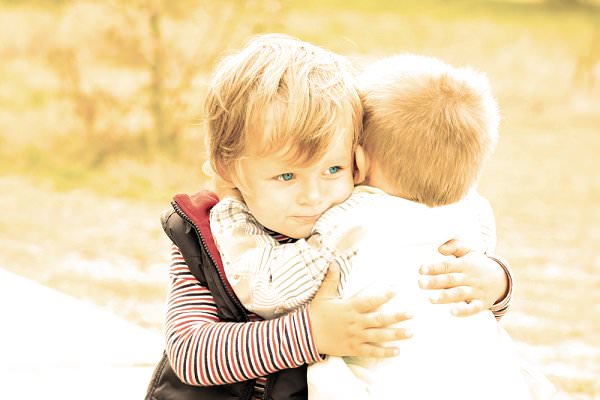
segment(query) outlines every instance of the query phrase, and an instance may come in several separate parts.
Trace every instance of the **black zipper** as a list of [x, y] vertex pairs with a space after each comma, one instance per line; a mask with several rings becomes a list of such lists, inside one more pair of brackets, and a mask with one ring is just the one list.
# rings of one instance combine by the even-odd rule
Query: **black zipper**
[[[248, 322], [248, 315], [245, 309], [241, 303], [230, 289], [220, 270], [217, 266], [218, 265], [211, 253], [199, 228], [183, 211], [175, 201], [170, 202], [177, 214], [187, 222], [193, 226], [204, 248], [215, 268], [223, 286], [233, 302], [234, 302], [245, 318], [245, 322]], [[265, 389], [263, 395], [263, 400], [267, 400], [271, 384], [271, 374], [266, 376]], [[255, 383], [256, 379], [253, 380]]]
[[248, 321], [248, 317], [247, 313], [245, 309], [241, 303], [230, 289], [226, 281], [217, 265], [218, 265], [216, 261], [212, 255], [198, 227], [181, 209], [175, 201], [170, 202], [178, 215], [193, 226], [202, 244], [214, 266], [223, 286], [228, 294], [230, 298], [236, 305], [243, 315], [246, 321]]

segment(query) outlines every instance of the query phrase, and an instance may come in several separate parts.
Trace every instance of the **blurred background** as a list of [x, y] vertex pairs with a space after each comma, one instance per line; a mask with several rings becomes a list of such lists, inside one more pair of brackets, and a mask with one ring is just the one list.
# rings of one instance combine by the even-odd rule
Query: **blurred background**
[[375, 58], [406, 51], [435, 56], [455, 65], [470, 65], [488, 73], [503, 114], [500, 143], [481, 180], [480, 191], [493, 203], [498, 225], [498, 253], [512, 262], [517, 282], [515, 304], [503, 323], [525, 355], [545, 373], [560, 390], [575, 399], [600, 399], [600, 200], [600, 2], [579, 0], [514, 1], [270, 0], [134, 0], [128, 1], [0, 0], [0, 202], [0, 267], [101, 307], [141, 327], [159, 333], [162, 328], [166, 290], [169, 246], [160, 228], [159, 216], [175, 192], [195, 192], [206, 183], [200, 168], [204, 159], [202, 104], [208, 77], [222, 53], [241, 47], [250, 34], [274, 31], [288, 33], [348, 56], [358, 68]]

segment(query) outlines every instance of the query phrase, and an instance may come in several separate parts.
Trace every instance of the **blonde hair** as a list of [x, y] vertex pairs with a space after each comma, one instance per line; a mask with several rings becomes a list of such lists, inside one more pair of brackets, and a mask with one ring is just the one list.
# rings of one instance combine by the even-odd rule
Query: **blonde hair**
[[348, 63], [344, 58], [324, 49], [289, 36], [278, 34], [268, 34], [253, 37], [243, 49], [223, 59], [215, 71], [205, 103], [205, 111], [208, 123], [208, 145], [210, 162], [214, 172], [227, 179], [229, 173], [236, 168], [236, 161], [247, 155], [261, 156], [286, 149], [286, 155], [298, 163], [303, 163], [320, 158], [332, 138], [342, 130], [350, 130], [355, 144], [362, 129], [362, 107], [355, 82]]
[[360, 141], [367, 155], [378, 162], [388, 183], [400, 188], [412, 200], [432, 206], [449, 204], [460, 200], [477, 180], [483, 162], [493, 150], [498, 136], [499, 113], [486, 76], [470, 68], [455, 68], [437, 59], [409, 54], [404, 54], [381, 60], [367, 68], [358, 80], [364, 111], [364, 129]]

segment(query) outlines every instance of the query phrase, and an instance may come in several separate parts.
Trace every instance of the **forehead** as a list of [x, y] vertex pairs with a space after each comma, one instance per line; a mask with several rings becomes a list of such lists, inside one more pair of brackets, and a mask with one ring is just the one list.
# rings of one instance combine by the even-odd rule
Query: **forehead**
[[304, 102], [289, 102], [278, 99], [269, 103], [264, 112], [252, 114], [244, 142], [245, 151], [243, 155], [254, 157], [272, 156], [287, 157], [300, 163], [313, 161], [322, 157], [330, 143], [341, 143], [346, 137], [352, 142], [357, 137], [353, 115], [353, 110], [349, 107], [327, 104], [312, 107]]
[[279, 171], [304, 169], [331, 163], [342, 163], [347, 162], [351, 158], [353, 145], [353, 139], [351, 133], [341, 132], [333, 136], [327, 145], [325, 145], [321, 151], [315, 154], [306, 153], [307, 150], [293, 144], [287, 144], [279, 146], [273, 146], [272, 152], [261, 152], [249, 155], [242, 159], [242, 164], [247, 166], [245, 173], [251, 173], [259, 168], [262, 170], [270, 170]]

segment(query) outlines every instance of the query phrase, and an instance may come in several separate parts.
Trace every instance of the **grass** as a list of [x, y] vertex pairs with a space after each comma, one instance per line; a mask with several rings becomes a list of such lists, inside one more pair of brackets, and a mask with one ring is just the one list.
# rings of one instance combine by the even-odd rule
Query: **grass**
[[[219, 45], [224, 49], [236, 48], [246, 34], [263, 30], [285, 31], [347, 55], [358, 65], [379, 56], [404, 50], [439, 56], [452, 63], [471, 65], [488, 72], [503, 113], [500, 143], [481, 180], [480, 190], [494, 206], [498, 225], [499, 253], [511, 261], [518, 283], [515, 304], [503, 323], [525, 352], [563, 392], [576, 399], [600, 399], [600, 326], [597, 316], [600, 311], [600, 258], [595, 252], [600, 239], [600, 179], [596, 162], [600, 144], [600, 66], [589, 65], [588, 76], [596, 74], [597, 84], [588, 86], [574, 76], [583, 54], [594, 51], [592, 38], [598, 16], [596, 9], [547, 5], [542, 2], [438, 1], [409, 2], [327, 1], [310, 0], [303, 2], [259, 2], [251, 21], [241, 13], [235, 14], [237, 30]], [[0, 192], [0, 206], [7, 216], [0, 221], [0, 266], [100, 305], [150, 329], [162, 329], [168, 245], [157, 220], [174, 192], [193, 192], [204, 184], [200, 171], [202, 148], [201, 130], [197, 125], [198, 116], [188, 110], [183, 139], [176, 147], [148, 154], [141, 133], [148, 119], [140, 102], [122, 123], [117, 112], [100, 102], [97, 124], [117, 127], [106, 136], [90, 134], [65, 93], [61, 77], [51, 70], [44, 55], [57, 42], [81, 51], [80, 37], [93, 38], [81, 54], [82, 88], [112, 90], [122, 103], [141, 101], [131, 95], [146, 84], [144, 72], [105, 58], [96, 66], [97, 56], [110, 54], [97, 36], [98, 30], [113, 14], [98, 5], [78, 8], [101, 22], [75, 25], [86, 32], [52, 32], [65, 29], [77, 14], [71, 2], [58, 2], [48, 9], [33, 1], [18, 4], [4, 2], [0, 9], [0, 79]], [[180, 16], [182, 24], [169, 20], [169, 38], [186, 38], [180, 48], [193, 49], [202, 39], [191, 34], [194, 20]], [[206, 74], [200, 73], [184, 99], [198, 107], [205, 84]], [[16, 38], [13, 27], [28, 27]]]

